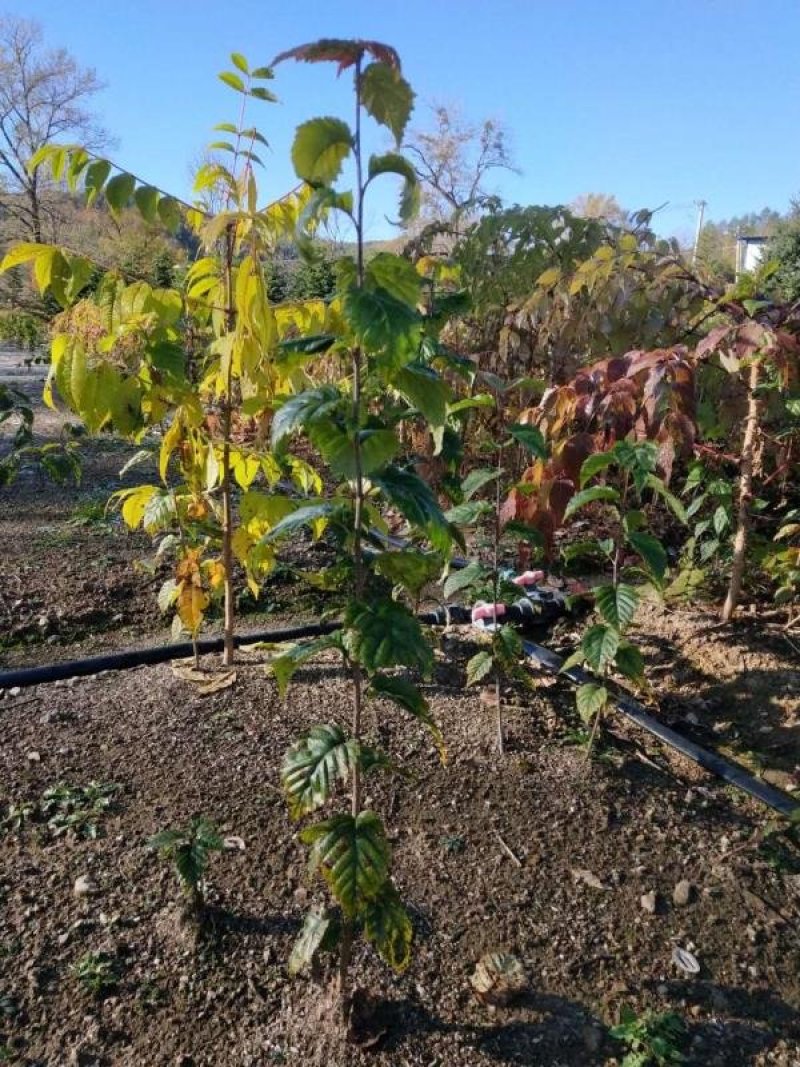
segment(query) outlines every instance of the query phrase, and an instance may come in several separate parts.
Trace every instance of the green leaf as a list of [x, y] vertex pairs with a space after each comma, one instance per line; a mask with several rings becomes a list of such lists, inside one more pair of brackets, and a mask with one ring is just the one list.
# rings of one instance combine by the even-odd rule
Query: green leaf
[[153, 223], [157, 217], [157, 211], [159, 196], [158, 190], [150, 186], [141, 186], [135, 190], [134, 199], [136, 205], [140, 213], [146, 222]]
[[324, 117], [310, 120], [297, 128], [291, 152], [293, 164], [298, 177], [312, 185], [321, 185], [333, 183], [340, 173], [343, 161], [351, 151], [353, 140], [351, 132], [347, 124], [336, 118]]
[[[462, 482], [462, 490], [466, 501], [468, 501], [482, 488], [502, 475], [502, 472], [496, 468], [482, 468], [471, 471]], [[454, 519], [451, 521], [459, 521]]]
[[105, 160], [96, 160], [87, 166], [84, 177], [84, 187], [87, 204], [91, 205], [101, 191], [111, 171], [111, 164]]
[[377, 673], [370, 678], [369, 698], [383, 697], [392, 701], [407, 711], [427, 727], [439, 752], [443, 764], [447, 760], [441, 731], [432, 714], [428, 702], [412, 682], [402, 676]]
[[417, 363], [411, 363], [392, 375], [391, 384], [408, 399], [411, 404], [420, 412], [431, 426], [435, 427], [444, 425], [447, 415], [447, 404], [451, 394], [450, 386], [434, 371]]
[[662, 580], [667, 570], [668, 560], [666, 551], [661, 543], [653, 535], [637, 531], [627, 534], [627, 541], [642, 559], [650, 572], [658, 582]]
[[579, 715], [584, 722], [588, 724], [604, 709], [608, 701], [608, 690], [603, 686], [596, 683], [586, 683], [578, 688], [576, 692], [576, 703]]
[[730, 521], [728, 513], [726, 509], [723, 505], [719, 505], [716, 509], [713, 515], [713, 526], [716, 533], [720, 538], [728, 526]]
[[267, 668], [274, 676], [278, 685], [279, 695], [284, 699], [290, 681], [297, 669], [303, 664], [321, 652], [331, 648], [341, 648], [339, 634], [330, 634], [301, 644], [297, 644], [281, 655], [268, 662]]
[[615, 628], [602, 624], [595, 624], [586, 631], [581, 642], [581, 649], [586, 660], [595, 671], [601, 671], [613, 660], [618, 648], [620, 640], [619, 632]]
[[662, 498], [667, 506], [673, 513], [678, 520], [685, 525], [688, 521], [687, 511], [681, 501], [668, 490], [661, 479], [651, 474], [646, 477], [644, 483], [645, 487], [650, 488], [655, 493]]
[[467, 685], [473, 685], [478, 683], [489, 674], [492, 669], [494, 662], [493, 658], [490, 652], [486, 650], [481, 650], [468, 661], [466, 669]]
[[429, 675], [433, 665], [433, 654], [418, 621], [405, 606], [390, 600], [377, 600], [369, 603], [353, 600], [348, 603], [344, 619], [345, 630], [344, 645], [349, 656], [371, 673], [381, 668], [403, 666], [418, 670], [424, 678]]
[[549, 454], [548, 447], [540, 430], [536, 427], [531, 425], [514, 424], [508, 427], [508, 431], [514, 439], [520, 443], [539, 459], [546, 460]]
[[614, 455], [610, 452], [598, 453], [591, 455], [583, 462], [580, 473], [580, 488], [583, 489], [588, 482], [599, 473], [607, 469], [615, 460]]
[[373, 475], [371, 480], [383, 493], [389, 502], [400, 511], [409, 522], [425, 532], [436, 550], [445, 551], [449, 548], [454, 536], [429, 485], [416, 474], [389, 464], [383, 471]]
[[594, 590], [596, 605], [604, 620], [619, 631], [623, 630], [633, 619], [639, 599], [636, 590], [627, 584], [621, 583], [617, 585], [605, 585]]
[[249, 67], [246, 58], [241, 53], [233, 52], [230, 56], [232, 63], [244, 74], [249, 74]]
[[381, 821], [373, 811], [363, 811], [355, 818], [351, 815], [338, 815], [301, 831], [300, 839], [312, 847], [312, 862], [320, 868], [335, 898], [348, 918], [353, 918], [362, 912], [368, 902], [379, 897], [388, 877], [390, 850]]
[[641, 681], [644, 676], [644, 659], [638, 648], [626, 641], [621, 641], [614, 659], [616, 669], [625, 677], [637, 682]]
[[368, 351], [392, 355], [391, 365], [399, 367], [409, 363], [416, 355], [416, 342], [421, 326], [421, 318], [417, 310], [382, 288], [360, 288], [353, 286], [346, 291], [343, 300], [344, 317], [358, 340]]
[[415, 307], [420, 299], [422, 279], [412, 263], [404, 257], [386, 252], [378, 252], [367, 264], [365, 273], [366, 284], [383, 289], [397, 299]]
[[461, 590], [469, 588], [477, 583], [484, 582], [488, 579], [490, 571], [479, 562], [472, 562], [465, 567], [452, 572], [448, 577], [444, 585], [444, 597], [449, 598]]
[[580, 491], [571, 498], [565, 510], [564, 517], [565, 521], [583, 507], [595, 502], [617, 503], [621, 499], [618, 491], [612, 487], [596, 486]]
[[[335, 474], [346, 479], [354, 479], [357, 473], [355, 443], [352, 435], [329, 420], [321, 419], [309, 426], [309, 435], [313, 443]], [[395, 432], [391, 430], [371, 429], [364, 429], [357, 432], [360, 445], [360, 465], [362, 475], [368, 476], [385, 465], [387, 461], [393, 458], [399, 447], [399, 441]]]
[[162, 223], [169, 232], [174, 233], [179, 229], [181, 222], [181, 209], [178, 201], [173, 198], [168, 196], [164, 196], [159, 200], [157, 208], [159, 217]]
[[309, 525], [320, 519], [328, 518], [341, 506], [333, 501], [322, 501], [296, 509], [278, 522], [264, 537], [263, 541], [270, 541], [286, 535], [304, 525]]
[[278, 102], [278, 97], [270, 91], [265, 88], [260, 86], [257, 86], [250, 89], [250, 95], [255, 98], [264, 101], [274, 103]]
[[314, 963], [316, 958], [325, 945], [335, 927], [330, 914], [326, 911], [311, 910], [306, 914], [302, 928], [293, 946], [288, 963], [288, 973], [294, 977], [310, 968]]
[[135, 179], [130, 173], [119, 173], [109, 180], [105, 187], [105, 198], [113, 215], [118, 216], [129, 203], [136, 184]]
[[398, 145], [402, 140], [409, 117], [413, 108], [414, 92], [398, 70], [384, 63], [377, 62], [368, 65], [361, 75], [359, 87], [361, 102], [368, 113], [379, 123], [389, 128], [393, 134]]
[[420, 203], [420, 190], [417, 175], [411, 163], [404, 157], [397, 153], [387, 153], [380, 155], [372, 155], [369, 160], [368, 171], [368, 180], [372, 181], [376, 176], [389, 173], [397, 175], [404, 179], [399, 208], [399, 221], [403, 223], [409, 223], [418, 212]]
[[486, 501], [470, 501], [454, 506], [445, 513], [446, 520], [458, 526], [467, 526], [476, 523], [483, 517], [494, 512], [494, 505]]
[[374, 750], [361, 745], [354, 738], [348, 738], [337, 724], [327, 724], [314, 727], [291, 746], [285, 755], [281, 771], [281, 781], [288, 800], [291, 818], [297, 819], [324, 805], [331, 795], [336, 780], [345, 783], [356, 766], [366, 771], [384, 761]]
[[400, 585], [416, 599], [424, 587], [438, 576], [442, 567], [442, 559], [437, 553], [426, 553], [411, 549], [382, 552], [376, 559], [374, 564], [375, 572], [384, 577], [394, 585]]
[[234, 72], [230, 71], [220, 72], [218, 76], [221, 81], [238, 92], [245, 92], [245, 84], [241, 77]]
[[341, 397], [338, 390], [332, 386], [321, 386], [288, 397], [274, 415], [271, 432], [271, 442], [273, 448], [277, 447], [284, 438], [295, 430], [304, 428], [322, 416], [329, 416], [340, 403]]
[[410, 962], [413, 928], [407, 912], [393, 884], [387, 879], [382, 891], [373, 899], [366, 903], [363, 914], [365, 936], [376, 948], [382, 959], [397, 972], [403, 972]]

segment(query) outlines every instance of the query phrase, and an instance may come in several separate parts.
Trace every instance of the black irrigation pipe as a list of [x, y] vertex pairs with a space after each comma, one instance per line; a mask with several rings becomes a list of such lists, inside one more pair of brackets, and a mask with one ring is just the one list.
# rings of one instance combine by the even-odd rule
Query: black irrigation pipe
[[[615, 702], [617, 709], [636, 724], [705, 769], [786, 817], [790, 817], [800, 810], [800, 804], [787, 794], [752, 776], [746, 769], [691, 741], [652, 717], [638, 701], [626, 696], [616, 696]], [[156, 664], [193, 655], [194, 647], [190, 641], [162, 646], [154, 646], [43, 666], [0, 672], [0, 689], [29, 687], [75, 677], [94, 675], [102, 671], [130, 669], [139, 666]], [[235, 635], [235, 646], [263, 641], [275, 643], [334, 632], [341, 625], [334, 621]], [[452, 605], [419, 615], [421, 622], [432, 625], [471, 621], [471, 611], [467, 607]], [[527, 656], [552, 673], [560, 673], [563, 660], [549, 648], [525, 639], [522, 645]], [[503, 617], [506, 621], [528, 626], [536, 626], [537, 616], [521, 602], [508, 607]], [[197, 643], [197, 652], [205, 654], [224, 650], [224, 637], [200, 639]], [[574, 684], [582, 684], [593, 679], [591, 675], [579, 668], [573, 668], [564, 673]], [[546, 612], [537, 618], [540, 626], [550, 622]], [[398, 548], [403, 544], [392, 537]], [[458, 564], [465, 567], [466, 561], [458, 560]]]
[[[638, 701], [627, 696], [615, 696], [614, 701], [617, 709], [630, 720], [702, 767], [788, 818], [800, 811], [800, 805], [788, 794], [756, 778], [740, 765], [696, 744], [650, 715]], [[549, 649], [534, 642], [523, 639], [523, 647], [527, 656], [552, 673], [559, 673], [563, 662], [562, 658]], [[594, 676], [579, 668], [570, 668], [563, 674], [574, 683], [581, 684], [596, 680]]]
[[[194, 646], [190, 641], [161, 646], [150, 646], [140, 649], [108, 654], [36, 667], [16, 669], [0, 672], [0, 689], [23, 688], [70, 678], [94, 675], [100, 672], [130, 669], [140, 666], [157, 664], [194, 655]], [[234, 635], [234, 646], [264, 641], [277, 643], [334, 632], [340, 623], [319, 623]], [[200, 655], [224, 650], [224, 637], [212, 637], [197, 640], [197, 650]]]

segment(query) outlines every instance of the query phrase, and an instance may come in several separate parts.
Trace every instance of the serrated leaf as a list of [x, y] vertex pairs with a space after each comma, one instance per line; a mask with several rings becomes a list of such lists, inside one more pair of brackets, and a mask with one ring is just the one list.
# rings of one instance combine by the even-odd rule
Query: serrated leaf
[[337, 780], [345, 784], [356, 765], [364, 772], [385, 761], [375, 751], [346, 736], [340, 726], [333, 723], [314, 727], [291, 746], [285, 755], [281, 771], [281, 781], [287, 796], [291, 817], [297, 819], [324, 805], [329, 798]]
[[379, 123], [389, 128], [393, 134], [398, 145], [402, 140], [409, 117], [413, 108], [414, 93], [407, 81], [402, 76], [398, 68], [381, 62], [369, 64], [362, 72], [359, 85], [361, 101], [366, 111]]
[[600, 672], [613, 660], [619, 646], [620, 638], [619, 632], [615, 628], [602, 624], [595, 624], [585, 632], [581, 642], [581, 649], [586, 660], [594, 670]]
[[576, 703], [578, 712], [582, 720], [586, 723], [590, 723], [605, 707], [608, 701], [608, 690], [603, 686], [596, 683], [586, 683], [578, 688], [576, 692]]
[[305, 428], [316, 419], [329, 415], [340, 405], [341, 397], [338, 390], [332, 386], [322, 386], [289, 396], [274, 414], [271, 432], [271, 442], [274, 449], [284, 438], [295, 430]]
[[625, 677], [637, 682], [641, 681], [644, 676], [644, 659], [638, 648], [626, 641], [622, 641], [615, 655], [614, 662], [617, 670]]
[[402, 666], [418, 670], [423, 677], [429, 676], [433, 663], [433, 653], [415, 616], [403, 605], [391, 600], [377, 600], [369, 603], [353, 600], [348, 603], [344, 618], [344, 645], [349, 656], [371, 673], [385, 667]]
[[411, 262], [402, 256], [386, 252], [379, 252], [366, 265], [366, 284], [381, 288], [400, 301], [415, 307], [420, 298], [422, 279]]
[[514, 424], [508, 427], [508, 431], [514, 439], [520, 443], [530, 452], [539, 459], [546, 460], [549, 455], [549, 450], [546, 442], [540, 430], [536, 427], [531, 425]]
[[611, 503], [619, 503], [620, 495], [618, 491], [612, 487], [597, 486], [579, 491], [569, 500], [564, 515], [565, 520], [569, 518], [582, 508], [592, 503], [598, 502]]
[[342, 309], [345, 318], [357, 339], [368, 351], [385, 354], [390, 357], [389, 366], [401, 367], [411, 362], [416, 355], [416, 342], [421, 326], [421, 317], [416, 309], [380, 287], [360, 288], [353, 286], [348, 289], [343, 298]]
[[331, 117], [311, 119], [297, 128], [291, 154], [294, 167], [298, 177], [312, 185], [325, 185], [334, 182], [341, 172], [342, 163], [351, 151], [353, 141], [351, 132], [347, 124], [339, 119]]
[[268, 662], [267, 669], [275, 678], [281, 698], [285, 697], [287, 689], [293, 675], [300, 666], [321, 652], [331, 648], [340, 648], [339, 635], [333, 634], [323, 636], [314, 640], [293, 646], [286, 652]]
[[478, 562], [472, 562], [465, 567], [454, 571], [450, 574], [445, 582], [443, 591], [445, 598], [449, 598], [459, 591], [469, 588], [480, 582], [485, 582], [489, 575], [489, 570]]
[[638, 531], [627, 534], [627, 541], [642, 559], [649, 571], [659, 583], [666, 573], [668, 562], [667, 553], [660, 541], [652, 535]]
[[445, 518], [430, 486], [415, 473], [390, 465], [381, 471], [374, 474], [371, 479], [374, 485], [380, 488], [387, 500], [402, 513], [409, 523], [425, 532], [435, 549], [445, 552], [455, 537]]
[[466, 675], [467, 685], [473, 685], [479, 682], [490, 673], [494, 664], [494, 659], [490, 652], [486, 650], [481, 650], [468, 661], [466, 668]]
[[140, 213], [147, 223], [153, 223], [157, 217], [157, 209], [159, 197], [158, 190], [150, 186], [141, 186], [135, 190], [134, 197], [135, 203]]
[[333, 920], [327, 911], [311, 910], [306, 914], [302, 928], [293, 946], [289, 959], [287, 968], [290, 976], [294, 977], [313, 966], [315, 960], [334, 928]]
[[158, 215], [162, 223], [169, 232], [174, 233], [179, 229], [181, 221], [181, 209], [178, 201], [171, 197], [167, 196], [163, 196], [159, 201], [157, 207]]
[[[321, 418], [310, 425], [309, 434], [312, 442], [335, 474], [346, 479], [353, 479], [357, 475], [356, 452], [353, 436], [329, 420]], [[399, 447], [399, 441], [395, 431], [384, 429], [364, 429], [358, 431], [361, 475], [368, 476], [382, 467], [394, 457]]]
[[368, 175], [370, 181], [382, 174], [390, 173], [402, 177], [404, 181], [399, 206], [399, 221], [405, 223], [411, 221], [419, 210], [420, 198], [420, 190], [417, 175], [411, 163], [404, 157], [397, 153], [386, 153], [381, 155], [374, 155], [370, 157], [368, 168]]
[[623, 583], [616, 585], [608, 585], [597, 588], [594, 591], [597, 608], [605, 621], [618, 630], [623, 630], [632, 620], [638, 604], [638, 594], [634, 588]]
[[433, 428], [443, 426], [446, 420], [448, 401], [452, 392], [446, 381], [430, 368], [411, 363], [392, 375], [390, 383], [410, 401]]
[[312, 862], [320, 868], [335, 898], [348, 918], [353, 918], [363, 911], [366, 904], [380, 895], [388, 877], [390, 850], [381, 821], [373, 811], [363, 811], [355, 818], [351, 815], [338, 815], [300, 831], [300, 839], [312, 847]]
[[392, 701], [407, 711], [427, 727], [438, 750], [442, 764], [446, 763], [446, 752], [441, 731], [431, 712], [429, 704], [417, 687], [410, 681], [402, 676], [377, 673], [370, 680], [368, 695], [373, 698], [382, 697]]
[[412, 923], [393, 884], [388, 879], [382, 890], [374, 899], [367, 901], [363, 912], [364, 932], [366, 937], [376, 948], [382, 959], [397, 972], [403, 972], [410, 962], [413, 933]]
[[469, 501], [450, 508], [445, 514], [447, 521], [459, 526], [467, 526], [475, 524], [482, 518], [494, 512], [494, 506], [487, 501]]
[[384, 577], [394, 585], [400, 585], [416, 599], [424, 587], [438, 576], [442, 567], [442, 558], [435, 553], [425, 553], [410, 549], [408, 550], [383, 552], [376, 558], [374, 566], [376, 573]]
[[129, 203], [136, 184], [135, 179], [131, 174], [121, 173], [116, 175], [107, 182], [104, 195], [112, 214], [118, 216]]
[[581, 467], [579, 484], [582, 490], [589, 481], [599, 473], [605, 470], [614, 462], [615, 458], [611, 452], [590, 455], [583, 463]]
[[[490, 469], [486, 468], [482, 468], [471, 471], [462, 482], [462, 490], [465, 500], [469, 501], [482, 488], [502, 475], [502, 471], [495, 468]], [[460, 521], [455, 518], [450, 521]]]
[[322, 519], [328, 518], [341, 507], [332, 501], [321, 501], [297, 509], [284, 517], [264, 536], [263, 540], [268, 542], [283, 536], [305, 525], [311, 525]]

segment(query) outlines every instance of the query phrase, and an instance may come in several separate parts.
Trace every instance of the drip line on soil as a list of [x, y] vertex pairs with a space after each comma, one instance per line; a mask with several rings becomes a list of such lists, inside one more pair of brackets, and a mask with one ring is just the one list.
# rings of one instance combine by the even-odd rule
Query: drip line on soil
[[[746, 769], [691, 741], [648, 714], [643, 705], [631, 697], [618, 695], [614, 698], [617, 709], [634, 723], [705, 769], [786, 817], [791, 817], [800, 807], [794, 799], [780, 790], [752, 776]], [[107, 670], [120, 670], [166, 662], [193, 655], [193, 644], [184, 642], [92, 657], [43, 666], [0, 672], [0, 689], [29, 687], [74, 677], [91, 676]], [[236, 635], [234, 639], [236, 646], [260, 642], [277, 643], [334, 632], [341, 625], [335, 622], [304, 625]], [[452, 622], [471, 622], [472, 609], [459, 605], [449, 605], [445, 608], [420, 614], [420, 621], [429, 625], [446, 625]], [[560, 673], [563, 660], [554, 651], [525, 639], [522, 645], [527, 656], [552, 673]], [[537, 618], [518, 604], [507, 607], [504, 618], [510, 622], [529, 626]], [[203, 638], [196, 643], [199, 654], [218, 652], [224, 648], [224, 638]], [[571, 682], [579, 684], [591, 679], [591, 675], [579, 668], [573, 668], [563, 673]], [[540, 625], [553, 621], [540, 619]]]

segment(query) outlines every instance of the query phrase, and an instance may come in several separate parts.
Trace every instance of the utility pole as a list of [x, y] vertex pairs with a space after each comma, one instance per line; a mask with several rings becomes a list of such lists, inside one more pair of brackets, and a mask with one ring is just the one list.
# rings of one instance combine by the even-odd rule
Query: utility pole
[[698, 212], [692, 258], [692, 266], [695, 267], [698, 255], [699, 241], [703, 224], [704, 212], [708, 202], [704, 200], [695, 201]]

